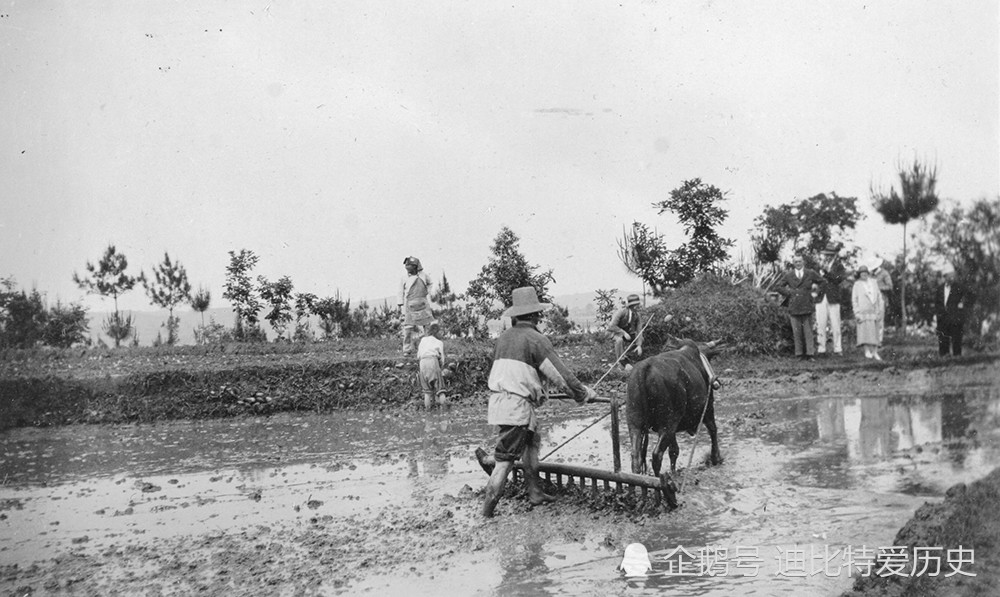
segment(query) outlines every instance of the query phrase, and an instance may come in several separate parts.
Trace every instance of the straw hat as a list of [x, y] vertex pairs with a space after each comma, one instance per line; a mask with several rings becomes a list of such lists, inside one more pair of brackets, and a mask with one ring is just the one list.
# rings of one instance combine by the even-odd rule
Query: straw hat
[[627, 306], [631, 307], [632, 306], [637, 306], [641, 303], [640, 298], [637, 294], [630, 294], [627, 298]]
[[517, 288], [512, 291], [512, 306], [503, 312], [502, 317], [505, 318], [515, 317], [543, 311], [551, 307], [550, 303], [539, 302], [535, 288], [529, 286]]

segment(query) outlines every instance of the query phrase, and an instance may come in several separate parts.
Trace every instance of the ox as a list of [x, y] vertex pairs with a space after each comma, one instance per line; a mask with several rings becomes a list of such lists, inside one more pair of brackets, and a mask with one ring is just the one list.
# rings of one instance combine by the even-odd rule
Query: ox
[[[657, 432], [659, 437], [652, 455], [652, 473], [660, 477], [663, 451], [667, 450], [670, 458], [670, 473], [676, 474], [676, 461], [679, 454], [676, 433], [681, 430], [693, 435], [698, 431], [699, 421], [703, 422], [711, 438], [711, 463], [717, 465], [723, 461], [719, 450], [713, 402], [714, 396], [707, 373], [698, 351], [710, 358], [719, 352], [718, 341], [700, 345], [690, 340], [679, 340], [679, 348], [650, 357], [636, 364], [627, 381], [626, 417], [631, 443], [633, 473], [645, 474], [649, 430]], [[670, 505], [676, 507], [676, 499], [669, 494], [677, 490], [665, 470], [661, 477]]]

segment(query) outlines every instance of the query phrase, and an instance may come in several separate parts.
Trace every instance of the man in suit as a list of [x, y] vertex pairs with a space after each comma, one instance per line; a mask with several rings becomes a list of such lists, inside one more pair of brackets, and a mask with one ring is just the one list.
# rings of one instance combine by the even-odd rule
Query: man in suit
[[962, 352], [962, 340], [967, 308], [971, 305], [971, 296], [963, 284], [957, 280], [953, 268], [948, 267], [942, 274], [941, 281], [935, 293], [935, 316], [940, 356], [960, 356]]
[[784, 273], [776, 289], [787, 301], [789, 318], [793, 333], [795, 352], [795, 356], [804, 360], [813, 360], [815, 351], [812, 327], [812, 319], [815, 312], [813, 290], [815, 284], [817, 295], [819, 286], [823, 283], [823, 279], [816, 271], [806, 268], [803, 255], [799, 254], [793, 258], [793, 267]]
[[820, 266], [820, 271], [823, 281], [819, 286], [815, 299], [815, 307], [817, 327], [817, 354], [822, 355], [826, 353], [826, 334], [828, 322], [832, 337], [833, 347], [833, 353], [838, 356], [843, 355], [841, 326], [840, 287], [846, 276], [845, 268], [838, 255], [840, 248], [840, 244], [831, 242], [827, 244], [823, 251]]

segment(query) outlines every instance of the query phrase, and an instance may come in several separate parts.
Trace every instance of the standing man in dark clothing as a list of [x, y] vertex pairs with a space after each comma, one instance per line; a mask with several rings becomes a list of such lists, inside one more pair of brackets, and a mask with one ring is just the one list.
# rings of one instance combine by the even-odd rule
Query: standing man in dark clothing
[[805, 268], [804, 256], [797, 254], [793, 260], [793, 268], [786, 271], [783, 275], [776, 289], [787, 301], [789, 318], [793, 333], [795, 352], [795, 356], [804, 360], [812, 360], [815, 351], [812, 325], [812, 321], [815, 311], [813, 296], [813, 284], [819, 286], [823, 281], [822, 277], [814, 270]]
[[815, 308], [817, 327], [817, 354], [826, 354], [826, 340], [827, 324], [829, 324], [833, 345], [833, 353], [838, 356], [842, 356], [841, 308], [840, 303], [841, 290], [840, 286], [846, 276], [846, 270], [838, 255], [840, 248], [839, 244], [830, 242], [823, 250], [820, 268], [820, 272], [823, 280], [819, 287], [815, 300]]
[[959, 357], [962, 353], [962, 341], [967, 309], [971, 303], [971, 297], [968, 291], [962, 283], [956, 280], [954, 270], [949, 266], [942, 276], [942, 282], [938, 287], [935, 293], [935, 310], [936, 328], [939, 344], [939, 356], [947, 356], [951, 354]]
[[626, 347], [635, 339], [630, 351], [638, 357], [642, 356], [643, 339], [639, 331], [639, 317], [638, 310], [640, 303], [640, 297], [635, 294], [631, 294], [627, 297], [626, 306], [615, 312], [608, 326], [608, 331], [614, 335], [614, 348], [616, 360], [620, 358], [622, 366], [627, 368], [631, 365], [624, 362], [628, 357], [622, 357]]
[[[502, 314], [502, 318], [513, 318], [515, 324], [498, 338], [488, 381], [490, 392], [487, 424], [499, 426], [499, 438], [494, 452], [495, 464], [486, 488], [482, 516], [491, 518], [503, 492], [507, 478], [517, 459], [521, 459], [529, 501], [536, 506], [557, 499], [542, 490], [538, 473], [540, 441], [536, 408], [545, 401], [542, 378], [584, 404], [597, 396], [592, 389], [580, 383], [558, 357], [550, 341], [536, 329], [542, 313], [551, 304], [539, 302], [534, 287], [520, 287], [512, 292], [513, 305]], [[477, 453], [482, 465], [482, 456]]]

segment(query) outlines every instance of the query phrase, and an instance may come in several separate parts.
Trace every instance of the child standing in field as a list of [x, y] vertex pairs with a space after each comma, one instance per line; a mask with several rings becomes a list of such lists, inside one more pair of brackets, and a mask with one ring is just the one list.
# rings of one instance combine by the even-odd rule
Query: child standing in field
[[419, 379], [424, 399], [425, 408], [429, 410], [432, 406], [435, 392], [438, 404], [441, 408], [447, 405], [447, 398], [442, 373], [445, 360], [444, 344], [441, 338], [441, 332], [439, 323], [435, 321], [428, 326], [428, 334], [421, 339], [418, 346], [417, 355], [419, 363]]

